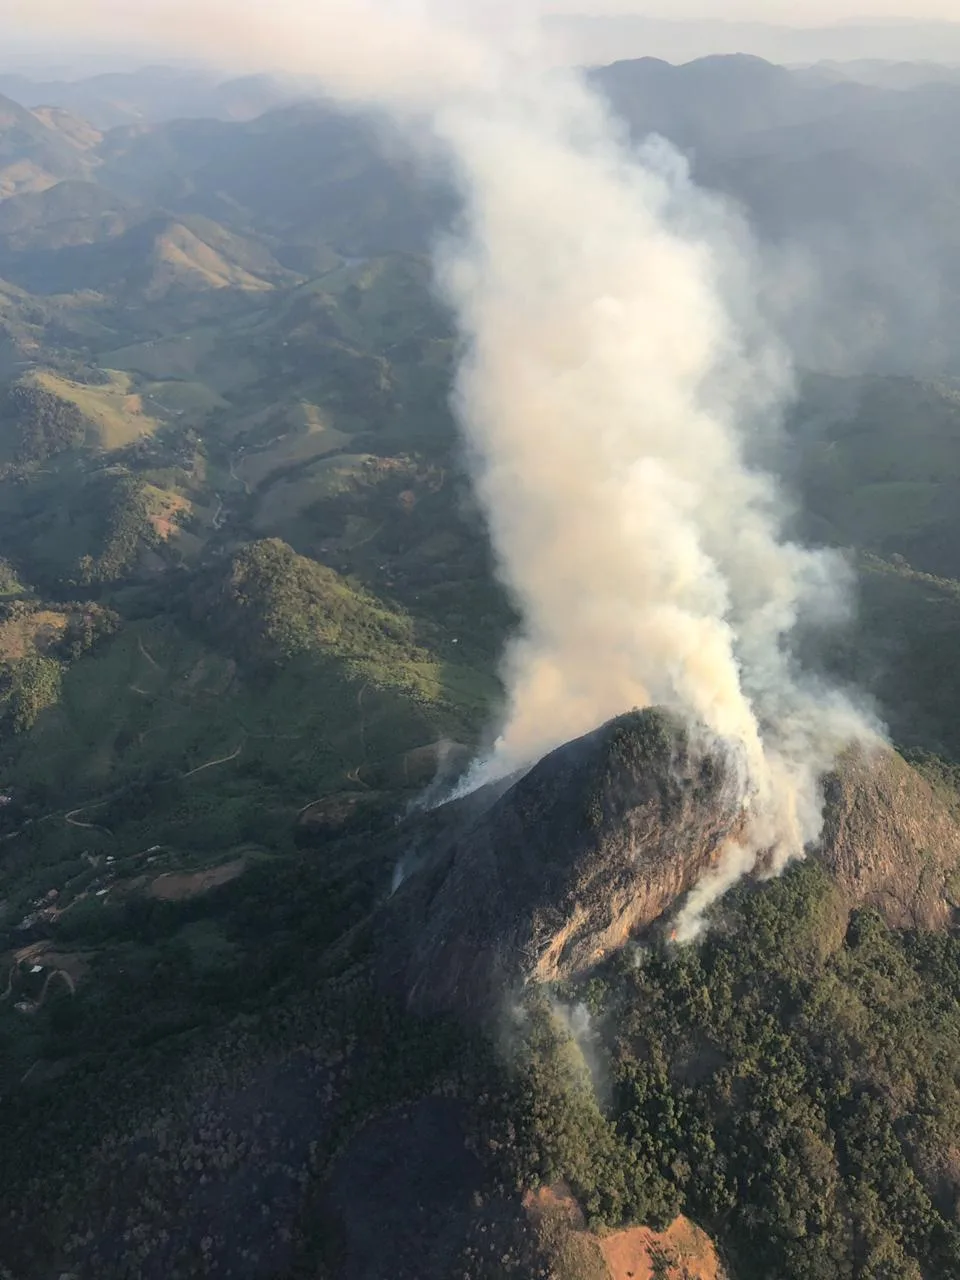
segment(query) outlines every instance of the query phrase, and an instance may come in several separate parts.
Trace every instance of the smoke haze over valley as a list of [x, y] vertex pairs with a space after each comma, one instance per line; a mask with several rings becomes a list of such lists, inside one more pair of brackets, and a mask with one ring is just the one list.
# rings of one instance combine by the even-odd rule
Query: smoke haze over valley
[[[791, 637], [802, 614], [808, 628], [842, 618], [847, 575], [840, 561], [783, 540], [777, 486], [746, 461], [752, 435], [775, 432], [790, 391], [790, 367], [762, 312], [748, 234], [733, 210], [695, 190], [681, 157], [659, 142], [631, 154], [597, 96], [575, 77], [538, 66], [536, 52], [499, 48], [466, 24], [325, 5], [304, 21], [298, 9], [234, 16], [237, 56], [246, 60], [253, 46], [290, 73], [312, 69], [334, 94], [425, 115], [429, 131], [449, 151], [464, 199], [464, 228], [442, 250], [441, 290], [453, 309], [466, 349], [455, 397], [502, 576], [522, 618], [505, 665], [506, 717], [489, 761], [477, 767], [476, 782], [528, 767], [545, 752], [634, 707], [664, 704], [736, 759], [751, 826], [707, 883], [719, 889], [764, 856], [780, 868], [818, 838], [821, 819], [820, 779], [842, 749], [872, 732], [842, 696], [798, 671]], [[217, 58], [229, 57], [216, 5], [190, 11], [153, 5], [133, 24], [180, 32], [184, 52], [201, 53], [215, 30]]]

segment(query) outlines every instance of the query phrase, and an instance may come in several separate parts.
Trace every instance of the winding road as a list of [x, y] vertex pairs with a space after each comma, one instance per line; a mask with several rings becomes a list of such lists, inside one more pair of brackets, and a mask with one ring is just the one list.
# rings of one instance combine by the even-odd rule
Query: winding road
[[64, 821], [69, 825], [81, 829], [101, 831], [113, 837], [114, 833], [104, 826], [76, 820], [75, 815], [100, 807], [108, 802], [113, 796], [101, 801], [83, 805], [72, 810], [64, 815]]
[[205, 770], [213, 767], [233, 760], [239, 757], [243, 748], [242, 742], [231, 754], [208, 762], [189, 771], [180, 775], [181, 779], [185, 779], [193, 776]]

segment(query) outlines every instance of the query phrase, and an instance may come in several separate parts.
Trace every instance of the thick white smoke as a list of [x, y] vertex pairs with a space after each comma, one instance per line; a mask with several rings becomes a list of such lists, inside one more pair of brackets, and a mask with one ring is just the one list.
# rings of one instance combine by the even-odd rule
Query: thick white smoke
[[842, 696], [806, 681], [795, 669], [789, 643], [797, 624], [833, 620], [842, 612], [847, 583], [841, 563], [828, 553], [808, 551], [782, 539], [775, 483], [746, 464], [751, 433], [774, 426], [790, 383], [783, 352], [761, 336], [744, 291], [748, 273], [743, 233], [726, 209], [695, 189], [680, 158], [660, 142], [633, 156], [585, 85], [568, 76], [526, 76], [497, 99], [457, 103], [439, 113], [436, 126], [460, 163], [469, 219], [466, 234], [448, 249], [441, 278], [470, 345], [458, 382], [458, 410], [476, 457], [477, 480], [505, 580], [519, 602], [525, 624], [506, 657], [509, 703], [501, 736], [471, 781], [504, 774], [633, 706], [667, 704], [731, 751], [742, 770], [751, 829], [691, 901], [678, 933], [688, 937], [708, 903], [763, 854], [781, 866], [820, 834], [819, 778], [846, 741], [867, 731]]
[[678, 925], [679, 937], [692, 936], [707, 905], [763, 855], [780, 867], [820, 833], [819, 778], [845, 742], [868, 731], [841, 695], [803, 679], [789, 649], [796, 626], [837, 618], [848, 583], [837, 560], [783, 540], [776, 484], [749, 465], [754, 434], [773, 429], [790, 385], [789, 366], [777, 344], [765, 336], [751, 300], [748, 237], [728, 210], [695, 189], [681, 160], [662, 142], [632, 154], [601, 106], [577, 77], [510, 60], [462, 27], [427, 21], [423, 6], [382, 8], [322, 2], [225, 16], [203, 3], [177, 10], [185, 30], [223, 61], [231, 39], [247, 65], [253, 43], [271, 65], [320, 74], [334, 93], [424, 115], [456, 164], [465, 201], [464, 225], [439, 256], [440, 287], [454, 308], [466, 349], [455, 395], [503, 578], [521, 608], [523, 624], [506, 657], [507, 709], [497, 745], [471, 776], [475, 783], [528, 764], [553, 747], [632, 707], [665, 703], [729, 752], [742, 772], [749, 831], [692, 898]]

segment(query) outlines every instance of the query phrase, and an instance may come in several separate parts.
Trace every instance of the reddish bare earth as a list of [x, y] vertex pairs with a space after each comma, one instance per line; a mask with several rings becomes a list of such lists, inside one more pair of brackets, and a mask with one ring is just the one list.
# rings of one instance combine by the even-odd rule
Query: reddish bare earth
[[537, 1223], [563, 1222], [584, 1250], [584, 1262], [600, 1256], [606, 1280], [727, 1280], [713, 1244], [708, 1236], [686, 1218], [680, 1217], [662, 1234], [642, 1226], [598, 1237], [587, 1231], [582, 1211], [567, 1186], [560, 1185], [526, 1193], [523, 1204], [529, 1214]]
[[[724, 1274], [712, 1242], [700, 1229], [681, 1216], [666, 1232], [658, 1234], [646, 1228], [627, 1230], [602, 1238], [599, 1242], [612, 1280], [695, 1280], [724, 1280]], [[653, 1265], [658, 1262], [662, 1269], [657, 1273]]]
[[149, 895], [162, 901], [178, 901], [195, 897], [227, 883], [239, 877], [245, 869], [247, 863], [242, 858], [234, 861], [194, 873], [166, 873], [156, 878], [149, 886]]

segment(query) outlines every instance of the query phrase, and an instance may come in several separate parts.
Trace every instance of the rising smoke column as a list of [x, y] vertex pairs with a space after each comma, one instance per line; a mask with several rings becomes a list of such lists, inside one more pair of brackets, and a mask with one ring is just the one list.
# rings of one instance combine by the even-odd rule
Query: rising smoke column
[[[710, 747], [725, 749], [737, 768], [749, 822], [746, 835], [694, 895], [679, 925], [680, 937], [692, 935], [706, 906], [762, 855], [777, 869], [818, 836], [821, 822], [819, 778], [845, 742], [868, 731], [842, 697], [796, 671], [790, 642], [797, 625], [837, 618], [846, 583], [840, 562], [782, 539], [780, 498], [772, 479], [749, 466], [754, 435], [774, 428], [790, 383], [788, 363], [754, 314], [747, 235], [731, 212], [693, 187], [683, 161], [663, 142], [633, 153], [581, 78], [509, 59], [459, 26], [431, 22], [423, 6], [383, 7], [329, 1], [264, 12], [177, 5], [178, 21], [223, 62], [231, 39], [248, 67], [254, 45], [276, 65], [321, 75], [334, 95], [383, 106], [410, 122], [412, 111], [454, 162], [464, 199], [464, 222], [438, 253], [439, 286], [453, 308], [465, 347], [455, 397], [501, 572], [524, 620], [505, 657], [506, 712], [495, 747], [470, 775], [472, 785], [531, 763], [552, 748], [633, 707], [662, 703], [681, 714]], [[174, 10], [155, 0], [142, 24]]]
[[661, 142], [632, 155], [582, 82], [557, 75], [519, 80], [496, 104], [458, 104], [438, 114], [436, 127], [459, 161], [467, 200], [467, 228], [442, 259], [441, 280], [468, 341], [455, 402], [475, 457], [476, 486], [486, 508], [503, 578], [519, 605], [524, 622], [506, 657], [507, 712], [499, 739], [468, 785], [509, 772], [631, 707], [661, 703], [681, 713], [711, 745], [727, 748], [741, 773], [749, 832], [697, 894], [679, 929], [685, 935], [711, 900], [764, 854], [779, 868], [820, 833], [819, 778], [846, 741], [867, 731], [841, 696], [805, 679], [795, 668], [788, 642], [798, 622], [830, 621], [841, 615], [846, 579], [841, 561], [783, 540], [777, 486], [746, 463], [751, 434], [775, 425], [790, 381], [788, 365], [777, 345], [763, 339], [751, 313], [743, 231], [725, 208], [695, 189], [680, 158]]

